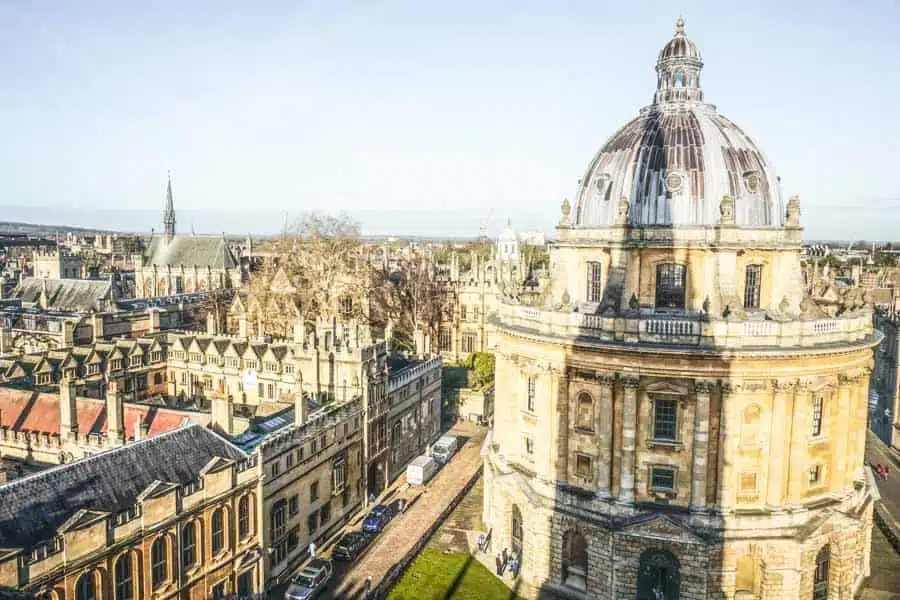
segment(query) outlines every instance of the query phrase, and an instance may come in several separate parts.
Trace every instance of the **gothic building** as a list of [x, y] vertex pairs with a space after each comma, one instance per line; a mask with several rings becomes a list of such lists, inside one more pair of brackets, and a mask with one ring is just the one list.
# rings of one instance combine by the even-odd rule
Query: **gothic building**
[[135, 275], [135, 296], [140, 297], [169, 296], [178, 294], [239, 287], [242, 281], [241, 265], [224, 236], [177, 235], [175, 228], [176, 223], [171, 176], [167, 184], [162, 235], [153, 235], [144, 253], [133, 256]]
[[492, 531], [492, 550], [521, 553], [523, 587], [578, 599], [821, 599], [853, 597], [868, 573], [874, 480], [864, 462], [868, 382], [873, 348], [879, 341], [869, 308], [854, 302], [829, 313], [810, 297], [802, 279], [800, 208], [796, 197], [783, 206], [776, 172], [750, 138], [704, 99], [700, 81], [702, 59], [679, 18], [674, 37], [664, 45], [656, 63], [657, 89], [653, 102], [603, 144], [580, 181], [573, 208], [566, 200], [551, 251], [550, 294], [546, 301], [532, 305], [501, 298], [496, 315], [496, 386], [494, 428], [485, 445], [484, 521]]

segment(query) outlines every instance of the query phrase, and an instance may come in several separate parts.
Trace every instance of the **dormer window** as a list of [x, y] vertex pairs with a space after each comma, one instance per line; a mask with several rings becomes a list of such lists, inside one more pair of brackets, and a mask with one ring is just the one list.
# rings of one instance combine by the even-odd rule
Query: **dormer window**
[[112, 371], [118, 371], [122, 369], [122, 360], [120, 359], [112, 359], [109, 363], [109, 370]]
[[133, 367], [139, 367], [141, 364], [141, 356], [139, 355], [135, 355], [130, 357], [130, 366]]
[[40, 373], [36, 373], [34, 376], [34, 384], [39, 386], [44, 385], [49, 385], [51, 382], [51, 374], [48, 372], [44, 372]]
[[157, 363], [161, 361], [162, 359], [162, 353], [160, 350], [156, 350], [151, 353], [151, 362], [153, 363]]
[[269, 372], [276, 373], [278, 372], [278, 363], [276, 362], [270, 361], [266, 361], [264, 367], [265, 365], [265, 370]]
[[665, 263], [657, 266], [656, 280], [655, 308], [685, 309], [685, 269], [684, 265], [673, 263]]
[[115, 516], [115, 526], [121, 526], [137, 518], [140, 513], [137, 505], [134, 505], [126, 509], [117, 512]]
[[191, 352], [189, 355], [189, 360], [192, 362], [198, 363], [202, 363], [203, 361], [203, 357], [202, 353], [195, 352]]
[[182, 497], [187, 497], [192, 495], [199, 491], [203, 488], [202, 479], [198, 478], [186, 484], [181, 487], [181, 491]]

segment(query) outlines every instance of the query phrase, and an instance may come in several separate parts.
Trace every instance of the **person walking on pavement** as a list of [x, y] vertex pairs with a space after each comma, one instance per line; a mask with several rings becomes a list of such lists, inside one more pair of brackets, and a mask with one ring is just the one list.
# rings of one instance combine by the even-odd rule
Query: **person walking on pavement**
[[478, 537], [477, 544], [477, 548], [479, 552], [484, 552], [485, 548], [485, 543], [486, 541], [485, 536], [482, 532]]
[[365, 600], [369, 600], [371, 596], [372, 576], [367, 576], [364, 586], [364, 596]]
[[316, 543], [312, 542], [309, 545], [309, 554], [311, 559], [315, 559], [316, 557], [316, 553], [317, 549], [315, 544]]

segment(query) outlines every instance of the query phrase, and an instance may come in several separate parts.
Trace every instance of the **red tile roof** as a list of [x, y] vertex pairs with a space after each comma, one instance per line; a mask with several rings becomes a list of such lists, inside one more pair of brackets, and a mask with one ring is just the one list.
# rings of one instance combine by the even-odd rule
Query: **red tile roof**
[[[60, 398], [58, 394], [44, 393], [5, 387], [0, 387], [0, 426], [19, 431], [30, 431], [54, 434], [58, 434], [60, 425]], [[134, 437], [136, 424], [142, 421], [149, 424], [149, 432], [151, 436], [175, 429], [188, 422], [194, 422], [205, 426], [209, 425], [211, 419], [208, 413], [178, 410], [126, 403], [124, 409], [125, 426], [127, 437]], [[78, 398], [76, 407], [79, 432], [84, 434], [93, 433], [98, 434], [106, 431], [106, 406], [103, 400], [87, 398]]]

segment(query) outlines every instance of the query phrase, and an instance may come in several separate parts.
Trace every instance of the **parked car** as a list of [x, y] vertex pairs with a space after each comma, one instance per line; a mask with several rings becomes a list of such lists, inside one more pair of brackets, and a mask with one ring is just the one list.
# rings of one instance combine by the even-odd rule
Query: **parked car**
[[292, 577], [288, 588], [284, 595], [285, 600], [311, 600], [319, 595], [324, 589], [334, 572], [331, 561], [320, 559], [314, 559], [303, 569]]
[[433, 444], [431, 454], [432, 458], [442, 465], [447, 463], [457, 451], [458, 445], [457, 437], [448, 435], [442, 437]]
[[350, 561], [355, 560], [369, 544], [372, 539], [372, 535], [364, 532], [354, 532], [347, 532], [337, 543], [332, 553], [333, 558], [337, 560]]
[[381, 532], [394, 516], [395, 511], [386, 505], [376, 505], [364, 519], [362, 528], [364, 532], [376, 534]]
[[438, 463], [431, 457], [425, 456], [419, 456], [412, 461], [407, 467], [406, 475], [407, 481], [410, 485], [423, 485], [429, 481], [434, 474], [438, 471], [439, 467]]

